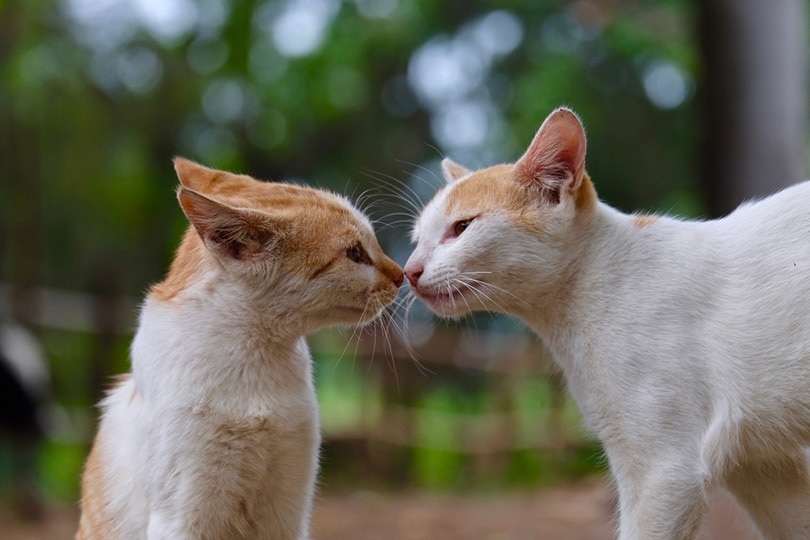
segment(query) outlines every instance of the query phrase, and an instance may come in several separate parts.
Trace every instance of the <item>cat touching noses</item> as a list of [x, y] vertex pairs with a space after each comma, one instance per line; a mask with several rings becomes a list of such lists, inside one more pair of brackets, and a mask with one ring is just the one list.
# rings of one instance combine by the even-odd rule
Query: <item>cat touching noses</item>
[[179, 157], [174, 162], [180, 185], [176, 196], [190, 224], [165, 279], [151, 288], [142, 307], [138, 327], [131, 349], [132, 373], [121, 376], [101, 404], [101, 422], [83, 473], [79, 539], [265, 539], [294, 540], [309, 538], [308, 525], [318, 470], [319, 420], [306, 334], [329, 325], [370, 323], [394, 300], [403, 281], [402, 269], [381, 250], [367, 217], [344, 198], [329, 192], [288, 184], [257, 181], [250, 177], [207, 168]]
[[425, 207], [412, 229], [415, 248], [404, 269], [413, 293], [439, 315], [456, 318], [473, 311], [495, 311], [517, 316], [542, 338], [560, 366], [587, 425], [602, 441], [619, 494], [619, 537], [642, 540], [694, 538], [713, 492], [724, 488], [736, 498], [765, 538], [810, 538], [810, 200], [810, 182], [800, 183], [761, 201], [744, 204], [726, 218], [710, 221], [689, 221], [658, 215], [626, 215], [600, 201], [585, 168], [586, 142], [583, 126], [572, 110], [558, 109], [547, 118], [518, 162], [472, 171], [447, 159], [441, 164], [447, 183]]

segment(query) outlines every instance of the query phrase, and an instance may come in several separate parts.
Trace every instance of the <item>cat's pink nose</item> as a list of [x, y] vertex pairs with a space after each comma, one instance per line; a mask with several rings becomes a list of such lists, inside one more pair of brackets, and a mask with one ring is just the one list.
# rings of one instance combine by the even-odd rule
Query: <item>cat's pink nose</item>
[[424, 268], [420, 265], [421, 266], [405, 267], [405, 274], [409, 282], [412, 287], [416, 287], [418, 283], [419, 277], [424, 273]]

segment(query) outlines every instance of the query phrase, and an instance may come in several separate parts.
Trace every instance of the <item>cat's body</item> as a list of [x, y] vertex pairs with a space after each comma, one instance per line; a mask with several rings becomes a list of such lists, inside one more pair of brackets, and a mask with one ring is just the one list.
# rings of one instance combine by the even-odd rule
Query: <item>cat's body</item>
[[704, 515], [712, 489], [725, 487], [735, 495], [767, 538], [810, 538], [810, 338], [810, 183], [799, 184], [760, 202], [744, 205], [723, 220], [688, 222], [659, 216], [625, 215], [598, 201], [584, 168], [585, 140], [580, 123], [571, 112], [561, 109], [548, 118], [525, 155], [514, 165], [501, 165], [473, 173], [449, 161], [443, 165], [450, 184], [427, 205], [415, 228], [416, 249], [404, 269], [416, 293], [441, 315], [456, 316], [475, 310], [502, 311], [519, 317], [544, 339], [563, 371], [586, 422], [604, 444], [620, 498], [620, 534], [623, 539], [690, 538]]
[[320, 435], [310, 356], [304, 336], [318, 328], [337, 323], [357, 324], [371, 321], [395, 296], [403, 275], [397, 265], [383, 254], [365, 217], [340, 196], [298, 186], [258, 182], [250, 178], [213, 171], [179, 158], [175, 163], [182, 186], [177, 195], [191, 224], [166, 279], [149, 290], [132, 347], [132, 374], [122, 377], [102, 404], [102, 421], [83, 476], [81, 521], [77, 538], [129, 539], [236, 538], [300, 539], [308, 537], [308, 520], [315, 488]]

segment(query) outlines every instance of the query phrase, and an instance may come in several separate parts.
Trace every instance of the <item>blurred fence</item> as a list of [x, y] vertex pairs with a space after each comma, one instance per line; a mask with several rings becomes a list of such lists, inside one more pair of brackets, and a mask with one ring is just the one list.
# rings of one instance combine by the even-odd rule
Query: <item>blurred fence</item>
[[[357, 333], [328, 330], [313, 335], [309, 340], [315, 363], [324, 437], [323, 477], [328, 485], [363, 482], [384, 485], [424, 485], [444, 487], [546, 483], [591, 473], [603, 465], [597, 445], [582, 434], [578, 414], [544, 346], [528, 332], [503, 332], [482, 326], [469, 329], [448, 326], [428, 320], [416, 320], [404, 331], [391, 329], [391, 321], [384, 321]], [[91, 439], [97, 411], [93, 406], [112, 375], [129, 369], [127, 349], [136, 320], [138, 301], [133, 298], [107, 297], [51, 289], [15, 290], [9, 285], [0, 284], [0, 320], [22, 312], [43, 343], [54, 378], [54, 400], [65, 409], [70, 420], [55, 437], [74, 447], [73, 458], [61, 461], [79, 469]], [[70, 494], [76, 487], [62, 487], [60, 493]], [[72, 473], [59, 471], [68, 483]]]

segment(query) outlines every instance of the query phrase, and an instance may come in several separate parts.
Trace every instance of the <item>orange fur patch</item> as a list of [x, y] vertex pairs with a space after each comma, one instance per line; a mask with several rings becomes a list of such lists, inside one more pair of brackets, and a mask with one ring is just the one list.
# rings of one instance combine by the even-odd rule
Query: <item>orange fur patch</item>
[[594, 186], [587, 172], [584, 172], [576, 197], [576, 206], [581, 211], [589, 211], [595, 209], [598, 202], [598, 196]]
[[[116, 539], [114, 528], [114, 521], [107, 508], [107, 500], [105, 496], [109, 491], [108, 484], [111, 480], [107, 476], [104, 469], [105, 460], [102, 451], [104, 444], [103, 440], [97, 434], [85, 464], [82, 476], [81, 516], [75, 540], [112, 540]], [[127, 373], [119, 376], [114, 379], [109, 392], [131, 379], [131, 374]], [[136, 391], [134, 390], [130, 401], [136, 397]]]
[[[461, 218], [470, 217], [491, 211], [507, 211], [516, 223], [527, 222], [526, 225], [533, 229], [537, 226], [528, 224], [534, 219], [535, 213], [526, 211], [534, 206], [534, 196], [531, 191], [523, 188], [521, 183], [514, 178], [515, 171], [513, 165], [497, 165], [476, 172], [469, 178], [458, 184], [453, 184], [446, 203], [447, 213]], [[589, 212], [595, 209], [598, 199], [595, 189], [588, 175], [584, 173], [574, 200], [578, 212]]]
[[[359, 241], [367, 246], [377, 244], [376, 237], [359, 224], [356, 217], [342, 199], [323, 191], [298, 185], [259, 181], [244, 175], [238, 175], [206, 168], [179, 157], [174, 163], [182, 185], [231, 208], [259, 210], [268, 214], [274, 228], [267, 233], [274, 239], [274, 255], [289, 261], [304, 276], [311, 276], [337, 257], [347, 248]], [[203, 277], [209, 267], [217, 263], [204, 245], [198, 233], [193, 227], [188, 227], [165, 279], [151, 287], [148, 297], [168, 303]], [[384, 255], [373, 263], [391, 282], [401, 280], [402, 272], [398, 265]]]
[[100, 448], [103, 443], [97, 438], [94, 443], [85, 465], [82, 481], [81, 515], [76, 540], [111, 540], [115, 538], [113, 527], [114, 522], [106, 506], [105, 494], [109, 492], [103, 467], [104, 461]]
[[448, 195], [446, 206], [447, 213], [451, 215], [459, 215], [463, 214], [467, 217], [474, 217], [474, 215], [489, 211], [502, 209], [511, 210], [517, 210], [524, 201], [526, 191], [521, 189], [517, 183], [512, 181], [513, 165], [498, 165], [475, 172], [470, 178], [456, 184], [452, 184], [452, 190]]
[[198, 280], [202, 270], [201, 262], [207, 256], [205, 249], [196, 231], [190, 226], [185, 234], [167, 275], [163, 281], [152, 286], [149, 292], [149, 296], [164, 302], [170, 301], [191, 284]]
[[659, 219], [658, 216], [646, 214], [635, 215], [633, 221], [634, 225], [638, 228], [643, 228], [653, 224]]

